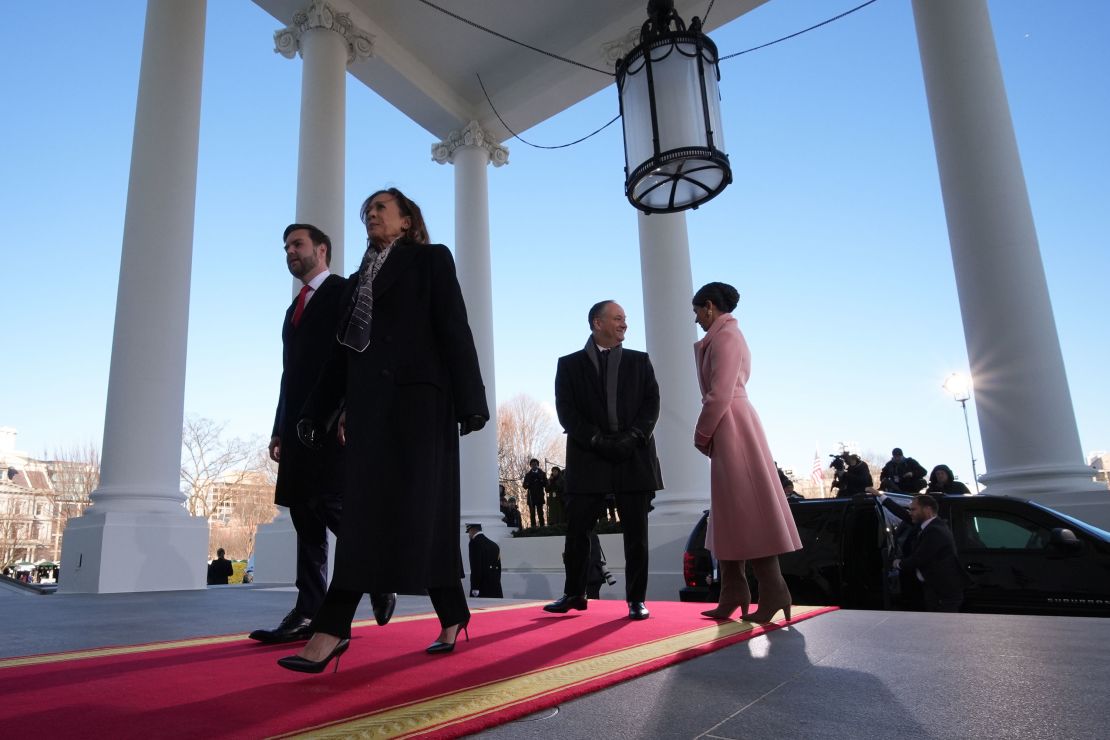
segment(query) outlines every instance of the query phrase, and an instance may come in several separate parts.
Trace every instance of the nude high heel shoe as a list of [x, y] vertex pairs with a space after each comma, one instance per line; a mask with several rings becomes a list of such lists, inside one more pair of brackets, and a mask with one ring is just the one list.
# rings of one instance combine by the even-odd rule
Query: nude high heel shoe
[[721, 580], [721, 588], [718, 607], [700, 613], [712, 619], [729, 620], [736, 609], [740, 608], [742, 618], [747, 618], [748, 611], [750, 606], [750, 591], [744, 571], [744, 561], [732, 560], [721, 560], [719, 564]]

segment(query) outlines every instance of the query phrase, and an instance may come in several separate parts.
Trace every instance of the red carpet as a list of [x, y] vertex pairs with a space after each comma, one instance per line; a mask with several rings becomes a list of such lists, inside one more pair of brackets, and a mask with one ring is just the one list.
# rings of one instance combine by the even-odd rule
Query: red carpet
[[[779, 625], [757, 626], [738, 621], [719, 624], [698, 615], [707, 605], [651, 601], [649, 621], [630, 622], [622, 601], [591, 601], [589, 611], [553, 616], [540, 611], [541, 602], [476, 610], [470, 624], [471, 640], [461, 642], [452, 655], [428, 656], [423, 651], [439, 631], [433, 615], [395, 618], [385, 629], [360, 621], [337, 674], [306, 675], [287, 672], [274, 663], [278, 657], [297, 652], [299, 645], [263, 646], [238, 635], [0, 660], [0, 727], [6, 737], [245, 738], [300, 735], [312, 737], [456, 737], [515, 719], [601, 688], [751, 638]], [[794, 623], [833, 609], [795, 606]]]

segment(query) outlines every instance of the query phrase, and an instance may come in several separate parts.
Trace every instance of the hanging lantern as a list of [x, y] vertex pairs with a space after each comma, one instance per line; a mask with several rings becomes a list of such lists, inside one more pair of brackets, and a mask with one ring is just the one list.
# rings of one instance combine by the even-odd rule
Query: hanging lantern
[[688, 31], [674, 8], [673, 0], [648, 0], [648, 20], [642, 25], [639, 45], [617, 63], [616, 76], [624, 131], [626, 163], [626, 195], [634, 207], [646, 213], [666, 213], [695, 208], [719, 194], [733, 179], [725, 150], [720, 111], [718, 53], [714, 42], [701, 32], [701, 21], [695, 16]]

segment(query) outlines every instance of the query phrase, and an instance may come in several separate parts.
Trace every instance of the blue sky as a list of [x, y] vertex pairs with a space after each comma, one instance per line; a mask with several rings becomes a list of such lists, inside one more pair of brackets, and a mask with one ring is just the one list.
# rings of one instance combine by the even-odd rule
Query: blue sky
[[[730, 281], [742, 292], [738, 315], [755, 356], [749, 389], [779, 462], [804, 474], [818, 445], [823, 457], [844, 439], [883, 456], [897, 444], [928, 466], [945, 461], [966, 481], [972, 477], [960, 409], [939, 387], [948, 373], [968, 368], [910, 3], [882, 1], [803, 37], [722, 63], [721, 92], [734, 183], [717, 199], [687, 216], [695, 287], [710, 280]], [[5, 148], [0, 200], [8, 235], [3, 250], [9, 275], [0, 425], [18, 428], [20, 448], [37, 455], [85, 441], [101, 442], [145, 5], [135, 0], [108, 3], [12, 4], [2, 85], [8, 104], [0, 125]], [[273, 53], [274, 20], [247, 0], [210, 0], [208, 11], [185, 412], [224, 421], [236, 436], [268, 436], [280, 371], [280, 322], [291, 292], [279, 239], [294, 210], [301, 64]], [[1110, 44], [1110, 4], [1095, 0], [995, 0], [990, 7], [1084, 451], [1110, 448], [1108, 361], [1107, 204], [1110, 200]], [[636, 216], [623, 197], [621, 130], [617, 124], [583, 144], [551, 153], [509, 140], [510, 165], [489, 171], [498, 402], [521, 392], [551, 402], [555, 359], [584, 343], [586, 307], [603, 296], [619, 300], [629, 313], [629, 346], [645, 347]], [[347, 270], [357, 265], [361, 229], [356, 210], [364, 196], [385, 184], [400, 187], [423, 206], [433, 239], [452, 245], [453, 172], [429, 158], [433, 137], [352, 80], [347, 111]], [[724, 55], [800, 30], [859, 3], [850, 1], [774, 0], [712, 35]], [[613, 86], [523, 135], [536, 143], [561, 144], [589, 132], [617, 113]]]

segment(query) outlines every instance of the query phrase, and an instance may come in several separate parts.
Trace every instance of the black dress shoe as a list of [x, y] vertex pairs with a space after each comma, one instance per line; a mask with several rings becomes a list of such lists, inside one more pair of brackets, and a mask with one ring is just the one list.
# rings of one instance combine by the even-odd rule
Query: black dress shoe
[[644, 602], [628, 602], [629, 608], [629, 619], [634, 620], [645, 620], [649, 618], [650, 613]]
[[543, 607], [544, 611], [552, 613], [566, 613], [571, 609], [575, 609], [581, 611], [585, 611], [588, 606], [588, 600], [586, 596], [567, 596], [565, 594], [557, 600]]
[[311, 661], [298, 655], [288, 656], [278, 659], [278, 665], [292, 671], [317, 674], [322, 672], [334, 657], [336, 659], [335, 672], [339, 666], [339, 658], [348, 649], [350, 641], [349, 639], [341, 639], [328, 655], [320, 661]]
[[248, 638], [267, 644], [275, 644], [306, 640], [312, 637], [311, 620], [303, 616], [294, 609], [288, 613], [276, 629], [272, 630], [259, 629], [251, 632]]
[[370, 598], [374, 616], [378, 625], [383, 626], [389, 622], [394, 613], [397, 601], [395, 593], [388, 594], [372, 594]]

